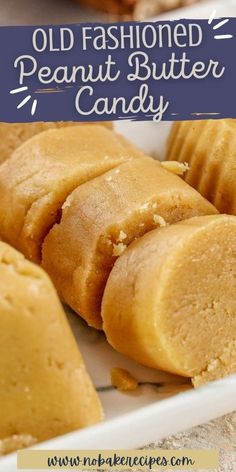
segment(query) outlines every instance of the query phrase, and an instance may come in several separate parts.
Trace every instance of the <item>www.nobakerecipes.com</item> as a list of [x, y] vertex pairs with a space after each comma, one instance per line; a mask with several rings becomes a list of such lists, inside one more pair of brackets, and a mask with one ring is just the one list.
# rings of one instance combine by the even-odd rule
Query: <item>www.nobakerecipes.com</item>
[[162, 449], [142, 450], [48, 450], [26, 449], [18, 451], [17, 458], [17, 470], [54, 470], [66, 470], [89, 471], [101, 469], [105, 471], [118, 470], [116, 471], [138, 470], [153, 471], [174, 470], [186, 470], [186, 471], [203, 469], [214, 470], [219, 467], [219, 451], [211, 449], [207, 450], [183, 449], [178, 449], [166, 450]]
[[89, 456], [83, 456], [71, 457], [67, 456], [61, 457], [54, 456], [52, 457], [48, 457], [48, 468], [54, 467], [65, 468], [63, 467], [77, 468], [77, 470], [83, 470], [85, 467], [89, 470], [107, 467], [115, 469], [124, 466], [130, 468], [130, 469], [139, 467], [144, 468], [148, 468], [149, 470], [156, 469], [156, 466], [162, 467], [171, 467], [173, 468], [178, 467], [195, 466], [195, 460], [190, 457], [184, 456], [180, 457], [172, 456], [168, 458], [165, 456], [154, 456], [150, 455], [136, 456], [124, 456], [114, 453], [109, 457], [105, 457], [100, 452], [98, 455], [93, 457]]

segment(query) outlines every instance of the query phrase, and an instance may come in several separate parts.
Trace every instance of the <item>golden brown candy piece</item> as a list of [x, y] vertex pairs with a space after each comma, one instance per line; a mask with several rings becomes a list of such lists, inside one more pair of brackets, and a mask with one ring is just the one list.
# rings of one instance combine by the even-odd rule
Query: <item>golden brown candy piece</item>
[[118, 135], [109, 130], [97, 125], [83, 125], [45, 131], [27, 141], [15, 151], [10, 159], [0, 166], [0, 238], [24, 253], [26, 257], [35, 262], [39, 262], [41, 255], [41, 245], [44, 237], [60, 216], [61, 207], [69, 194], [81, 184], [101, 174], [134, 156], [135, 152], [124, 145], [120, 140]]
[[99, 422], [102, 417], [101, 406], [96, 392], [89, 377], [77, 346], [54, 288], [49, 279], [42, 269], [25, 260], [21, 254], [6, 244], [1, 242], [0, 247], [0, 403], [1, 407], [0, 438], [3, 442], [5, 450], [12, 450], [12, 440], [18, 448], [20, 442], [40, 441]]
[[206, 198], [215, 205], [220, 212], [236, 215], [236, 188], [235, 184], [236, 180], [236, 120], [226, 119], [228, 120], [211, 120], [199, 121], [179, 122], [174, 124], [172, 130], [169, 141], [167, 153], [167, 160], [177, 160], [182, 163], [185, 162], [189, 165], [189, 169], [183, 176], [184, 180], [200, 192]]
[[143, 155], [142, 158], [127, 162], [79, 187], [69, 196], [64, 205], [60, 222], [54, 226], [44, 241], [42, 253], [42, 264], [51, 277], [62, 299], [87, 321], [89, 325], [98, 328], [102, 326], [101, 313], [101, 302], [107, 279], [115, 261], [133, 240], [141, 236], [152, 229], [197, 215], [212, 214], [216, 213], [216, 209], [180, 178], [163, 168], [160, 163]]
[[125, 369], [119, 368], [113, 368], [111, 371], [111, 381], [112, 385], [120, 391], [123, 392], [129, 392], [137, 390], [139, 384], [138, 383], [137, 379], [130, 374], [130, 372]]
[[182, 376], [191, 377], [196, 385], [236, 372], [236, 304], [235, 291], [236, 269], [236, 217], [225, 215], [197, 217], [148, 233], [130, 246], [116, 262], [108, 280], [104, 294], [102, 306], [103, 327], [108, 340], [116, 350], [147, 366], [168, 371]]
[[[9, 158], [15, 149], [20, 146], [24, 142], [40, 132], [53, 128], [58, 128], [72, 126], [83, 125], [83, 123], [69, 122], [64, 122], [46, 122], [24, 123], [8, 123], [0, 122], [0, 164]], [[112, 129], [112, 123], [105, 122], [101, 122], [101, 126], [102, 125]]]

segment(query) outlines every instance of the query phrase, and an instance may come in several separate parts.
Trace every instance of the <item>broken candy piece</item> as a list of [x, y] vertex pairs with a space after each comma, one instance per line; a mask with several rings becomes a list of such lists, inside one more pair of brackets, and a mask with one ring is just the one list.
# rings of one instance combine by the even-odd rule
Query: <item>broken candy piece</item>
[[1, 241], [0, 246], [0, 400], [1, 410], [0, 433], [0, 445], [4, 452], [13, 449], [12, 440], [19, 448], [19, 441], [26, 441], [28, 437], [35, 441], [40, 441], [99, 422], [102, 417], [102, 411], [97, 394], [88, 375], [79, 351], [54, 288], [49, 279], [42, 269], [25, 260], [24, 256]]
[[79, 187], [68, 197], [63, 208], [61, 221], [53, 227], [45, 239], [42, 252], [42, 264], [51, 277], [62, 299], [88, 322], [92, 327], [101, 328], [102, 324], [101, 315], [101, 302], [106, 282], [110, 272], [117, 257], [123, 254], [129, 244], [136, 238], [155, 228], [197, 215], [212, 214], [216, 213], [215, 208], [204, 199], [181, 179], [163, 168], [160, 163], [150, 158], [144, 157], [127, 162]]
[[[221, 377], [227, 372], [236, 372], [236, 304], [235, 291], [236, 269], [236, 217], [224, 215], [197, 217], [148, 233], [130, 246], [116, 262], [109, 277], [104, 294], [102, 306], [103, 327], [108, 340], [116, 350], [147, 366], [164, 370], [187, 377], [193, 377], [195, 384]], [[231, 350], [225, 346], [235, 346]]]
[[120, 368], [113, 368], [111, 371], [111, 379], [112, 385], [122, 392], [135, 391], [138, 387], [138, 382], [127, 370]]
[[168, 145], [167, 156], [167, 160], [177, 160], [181, 163], [185, 162], [189, 164], [189, 169], [183, 176], [184, 180], [196, 189], [216, 207], [221, 213], [236, 214], [236, 188], [235, 184], [236, 180], [236, 120], [228, 119], [222, 120], [212, 120], [181, 122], [177, 122], [173, 126]]
[[0, 219], [1, 223], [0, 232], [1, 238], [25, 254], [25, 256], [35, 262], [40, 262], [42, 241], [49, 230], [60, 216], [61, 207], [72, 190], [81, 184], [103, 173], [130, 158], [132, 153], [119, 141], [119, 136], [102, 126], [90, 125], [82, 125], [45, 131], [35, 136], [26, 142], [15, 151], [10, 159], [0, 166]]

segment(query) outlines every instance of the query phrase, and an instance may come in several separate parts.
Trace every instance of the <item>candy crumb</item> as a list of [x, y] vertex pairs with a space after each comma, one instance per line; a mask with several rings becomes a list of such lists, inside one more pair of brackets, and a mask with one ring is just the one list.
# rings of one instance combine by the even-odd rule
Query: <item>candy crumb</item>
[[127, 238], [127, 234], [123, 231], [121, 230], [118, 237], [118, 241], [121, 242]]
[[138, 382], [127, 370], [120, 368], [113, 368], [111, 371], [111, 381], [112, 385], [120, 391], [122, 392], [133, 391], [137, 389], [138, 387]]
[[177, 161], [168, 161], [160, 163], [162, 166], [169, 171], [177, 175], [182, 176], [186, 171], [190, 169], [189, 164], [185, 162], [186, 163], [181, 163]]
[[117, 257], [121, 256], [127, 247], [125, 244], [121, 243], [117, 244], [113, 244], [113, 256]]
[[164, 227], [167, 226], [167, 222], [165, 220], [162, 216], [158, 215], [155, 214], [153, 217], [153, 219], [154, 223], [160, 226], [160, 227]]

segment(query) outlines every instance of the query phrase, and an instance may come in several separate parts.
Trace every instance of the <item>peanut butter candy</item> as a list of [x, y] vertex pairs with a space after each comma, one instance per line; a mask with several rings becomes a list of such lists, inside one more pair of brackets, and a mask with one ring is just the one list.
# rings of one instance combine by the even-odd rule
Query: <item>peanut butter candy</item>
[[115, 349], [144, 365], [187, 377], [191, 377], [195, 386], [236, 372], [236, 304], [235, 291], [236, 269], [236, 217], [225, 215], [212, 215], [192, 218], [147, 234], [132, 244], [116, 262], [107, 282], [102, 305], [103, 327], [108, 340]]
[[198, 215], [212, 214], [217, 213], [216, 209], [180, 178], [163, 168], [160, 163], [144, 156], [125, 163], [79, 187], [71, 193], [64, 205], [60, 222], [54, 226], [45, 239], [42, 252], [42, 264], [51, 277], [62, 299], [87, 321], [89, 325], [98, 328], [102, 328], [101, 311], [101, 302], [107, 279], [116, 259], [121, 255], [132, 241], [153, 229]]
[[20, 445], [40, 441], [99, 422], [102, 417], [101, 406], [96, 392], [89, 377], [77, 346], [54, 288], [49, 279], [42, 269], [25, 260], [23, 255], [1, 241], [0, 246], [0, 402], [1, 408], [0, 431], [0, 443], [5, 444], [5, 451], [9, 451]]
[[81, 184], [103, 173], [130, 158], [134, 153], [120, 140], [118, 135], [101, 126], [91, 125], [86, 125], [55, 129], [51, 129], [38, 134], [27, 141], [14, 152], [11, 158], [0, 166], [0, 234], [0, 238], [25, 254], [25, 256], [35, 262], [40, 262], [42, 241], [49, 230], [60, 216], [61, 207], [69, 194]]
[[169, 141], [167, 155], [167, 159], [171, 161], [176, 160], [180, 162], [188, 164], [189, 169], [183, 176], [184, 180], [200, 192], [206, 198], [222, 213], [226, 213], [236, 215], [236, 188], [235, 184], [236, 180], [236, 120], [225, 119], [223, 120], [210, 120], [200, 121], [178, 122], [174, 124], [172, 130]]

